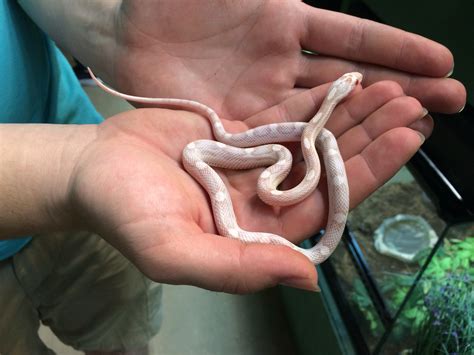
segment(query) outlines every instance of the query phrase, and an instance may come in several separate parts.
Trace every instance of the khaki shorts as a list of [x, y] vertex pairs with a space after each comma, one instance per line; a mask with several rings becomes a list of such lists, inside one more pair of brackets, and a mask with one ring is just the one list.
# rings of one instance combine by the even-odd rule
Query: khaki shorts
[[71, 234], [53, 234], [37, 236], [22, 250], [12, 258], [0, 262], [0, 354], [6, 355], [43, 354], [54, 353], [43, 344], [38, 335], [40, 321], [51, 328], [58, 338], [64, 343], [82, 351], [99, 350], [106, 351], [135, 349], [145, 346], [158, 331], [161, 323], [161, 285], [152, 282], [145, 277], [115, 249], [98, 236], [83, 232]]

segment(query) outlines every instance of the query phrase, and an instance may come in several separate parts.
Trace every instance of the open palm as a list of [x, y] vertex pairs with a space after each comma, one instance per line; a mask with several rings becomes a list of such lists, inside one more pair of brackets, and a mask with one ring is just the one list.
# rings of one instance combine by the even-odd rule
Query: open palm
[[[458, 81], [444, 77], [454, 67], [451, 52], [441, 45], [422, 37], [376, 23], [337, 13], [311, 7], [297, 0], [205, 1], [162, 1], [135, 0], [123, 2], [118, 13], [121, 40], [116, 52], [114, 72], [104, 79], [123, 92], [143, 96], [189, 98], [209, 105], [226, 119], [240, 120], [256, 114], [304, 90], [334, 80], [345, 72], [358, 71], [364, 74], [364, 86], [383, 80], [396, 80], [408, 95], [415, 97], [429, 110], [451, 113], [459, 111], [465, 101], [465, 89]], [[302, 48], [319, 54], [313, 55], [303, 53]]]
[[[158, 109], [139, 109], [116, 116], [97, 127], [97, 137], [81, 155], [71, 182], [71, 201], [91, 230], [96, 231], [129, 258], [150, 278], [160, 282], [192, 284], [209, 289], [240, 293], [249, 292], [280, 283], [306, 288], [314, 288], [317, 276], [313, 265], [303, 256], [286, 247], [269, 245], [249, 244], [217, 236], [208, 199], [203, 189], [181, 167], [181, 153], [185, 145], [194, 139], [213, 138], [208, 123], [203, 117], [189, 112]], [[407, 125], [429, 134], [431, 130], [431, 120], [419, 118], [423, 115], [421, 106], [415, 99], [404, 96], [402, 91], [396, 84], [384, 82], [359, 91], [337, 108], [328, 126], [337, 136], [346, 164], [351, 194], [351, 206], [355, 205], [397, 171], [421, 144], [418, 134]], [[327, 205], [324, 184], [309, 198], [297, 205], [278, 209], [265, 205], [256, 197], [255, 180], [260, 168], [247, 171], [223, 171], [221, 175], [229, 188], [239, 222], [243, 228], [273, 232], [296, 242], [301, 241], [323, 225], [327, 214]], [[225, 121], [228, 130], [240, 130], [253, 126], [253, 121], [307, 120], [312, 115], [328, 87], [323, 86], [295, 96], [243, 122]], [[298, 160], [295, 164], [295, 174], [303, 168]], [[292, 108], [292, 117], [281, 114]], [[388, 151], [392, 159], [385, 159]]]

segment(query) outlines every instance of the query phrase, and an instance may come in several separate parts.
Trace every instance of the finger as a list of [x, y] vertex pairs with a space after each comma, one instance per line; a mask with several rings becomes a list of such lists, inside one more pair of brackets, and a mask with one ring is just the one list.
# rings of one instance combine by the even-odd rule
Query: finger
[[364, 149], [360, 154], [353, 157], [346, 162], [349, 176], [349, 184], [351, 192], [351, 199], [350, 206], [351, 210], [387, 181], [412, 157], [424, 142], [424, 138], [420, 137], [419, 133], [409, 128], [403, 127], [398, 127], [387, 132], [379, 137], [371, 144]]
[[299, 74], [296, 79], [296, 87], [313, 87], [333, 80], [346, 72], [357, 71], [362, 73], [364, 77], [362, 86], [366, 87], [382, 80], [389, 80], [397, 82], [402, 88], [407, 95], [415, 97], [429, 110], [434, 112], [453, 113], [459, 112], [465, 104], [466, 96], [466, 89], [459, 81], [449, 78], [433, 78], [410, 74], [392, 69], [365, 63], [357, 63], [345, 60], [323, 56], [314, 56], [302, 55]]
[[337, 107], [326, 125], [327, 128], [337, 137], [338, 137], [348, 130], [358, 125], [376, 112], [390, 101], [405, 96], [400, 86], [394, 82], [386, 81], [382, 81], [366, 88], [356, 95], [353, 95], [342, 104]]
[[423, 135], [426, 139], [430, 137], [433, 131], [434, 127], [434, 121], [431, 115], [428, 114], [420, 120], [417, 120], [408, 127], [418, 132]]
[[[399, 127], [386, 132], [371, 143], [359, 154], [346, 161], [345, 165], [349, 183], [350, 199], [350, 209], [355, 207], [396, 173], [416, 152], [422, 144], [422, 140], [417, 132], [409, 128]], [[328, 203], [326, 193], [326, 181], [322, 178], [318, 190], [300, 204], [283, 209], [280, 216], [281, 224], [284, 228], [282, 234], [293, 242], [297, 242], [312, 235], [316, 231], [323, 227], [327, 217], [325, 213], [328, 209]]]
[[427, 113], [416, 99], [408, 96], [401, 96], [390, 101], [371, 114], [359, 124], [355, 126], [343, 133], [338, 138], [338, 143], [343, 159], [346, 160], [360, 153], [375, 140], [386, 132], [399, 127], [407, 127], [422, 119]]
[[[383, 81], [370, 86], [362, 91], [359, 86], [355, 93], [337, 107], [328, 122], [326, 126], [337, 137], [346, 131], [357, 125], [380, 108], [386, 103], [393, 99], [405, 95], [399, 85], [393, 82], [387, 81]], [[308, 120], [314, 115], [327, 90], [328, 84], [321, 88], [316, 88], [310, 91], [306, 91], [292, 97], [277, 106], [270, 109], [278, 112], [280, 120], [289, 117], [296, 120]], [[301, 150], [297, 148], [301, 145], [296, 143], [294, 150], [292, 146], [288, 146], [292, 152], [294, 163], [298, 162], [302, 160]], [[256, 120], [263, 121], [267, 118], [275, 118], [277, 114], [272, 115], [266, 115], [256, 116]]]
[[416, 74], [437, 77], [444, 77], [453, 69], [453, 56], [447, 48], [438, 43], [418, 35], [375, 22], [339, 13], [311, 7], [302, 3], [300, 8], [305, 26], [301, 39], [302, 48], [322, 54], [357, 61], [375, 64]]
[[317, 274], [314, 265], [303, 255], [287, 247], [264, 244], [246, 244], [236, 240], [215, 235], [202, 233], [191, 235], [174, 235], [168, 244], [160, 244], [156, 251], [151, 250], [150, 254], [155, 258], [155, 267], [149, 276], [156, 281], [174, 284], [189, 284], [215, 291], [242, 294], [254, 292], [280, 284], [315, 291], [317, 283]]

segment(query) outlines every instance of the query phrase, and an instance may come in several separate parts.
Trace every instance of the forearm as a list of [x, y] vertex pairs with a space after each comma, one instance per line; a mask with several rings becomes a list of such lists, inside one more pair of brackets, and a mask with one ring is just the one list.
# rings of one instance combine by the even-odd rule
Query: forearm
[[76, 161], [87, 144], [95, 138], [96, 126], [92, 125], [57, 125], [35, 124], [0, 124], [0, 239], [4, 239], [27, 234], [49, 231], [63, 230], [75, 228], [76, 222], [68, 202], [68, 184]]
[[116, 16], [121, 4], [121, 0], [77, 0], [73, 1], [55, 0], [18, 0], [21, 6], [40, 28], [44, 31], [62, 48], [85, 64], [90, 66], [105, 79], [110, 80], [113, 76], [114, 64], [114, 56], [116, 51], [117, 41]]

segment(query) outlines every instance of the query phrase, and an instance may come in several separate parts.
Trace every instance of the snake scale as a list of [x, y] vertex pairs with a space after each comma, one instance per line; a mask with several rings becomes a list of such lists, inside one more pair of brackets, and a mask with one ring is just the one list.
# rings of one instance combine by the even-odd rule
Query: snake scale
[[[91, 76], [104, 91], [129, 101], [153, 105], [177, 107], [199, 112], [209, 120], [216, 140], [199, 140], [189, 143], [183, 150], [182, 159], [185, 169], [200, 183], [210, 196], [215, 224], [220, 235], [248, 242], [268, 243], [287, 246], [302, 253], [315, 264], [319, 264], [328, 258], [338, 245], [344, 229], [349, 208], [349, 189], [344, 164], [335, 138], [331, 132], [324, 127], [338, 103], [348, 96], [362, 79], [362, 74], [355, 72], [345, 74], [331, 84], [319, 110], [309, 122], [289, 122], [264, 125], [242, 132], [233, 134], [226, 132], [218, 114], [209, 107], [196, 101], [171, 98], [153, 98], [134, 96], [121, 93], [100, 82], [89, 69]], [[230, 195], [224, 183], [213, 167], [232, 169], [249, 169], [259, 167], [267, 167], [260, 175], [257, 186], [257, 194], [265, 203], [275, 206], [286, 206], [296, 204], [309, 196], [315, 189], [319, 183], [321, 168], [317, 151], [321, 152], [324, 162], [327, 176], [329, 207], [328, 217], [323, 237], [315, 246], [309, 249], [300, 248], [281, 236], [269, 233], [247, 231], [239, 227], [234, 211]], [[286, 191], [279, 190], [278, 186], [290, 172], [292, 164], [292, 156], [289, 150], [280, 143], [301, 141], [301, 147], [306, 166], [306, 174], [298, 185]]]

